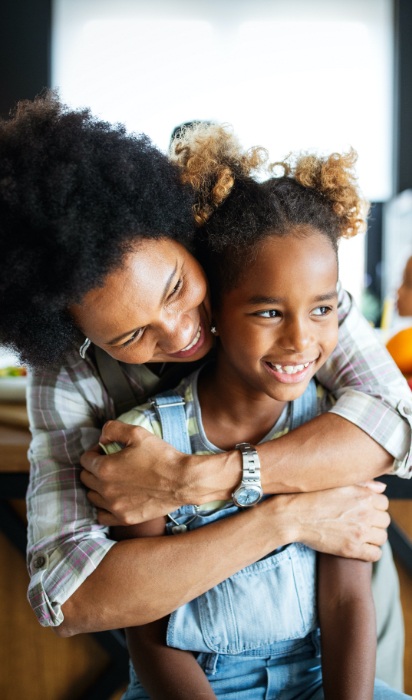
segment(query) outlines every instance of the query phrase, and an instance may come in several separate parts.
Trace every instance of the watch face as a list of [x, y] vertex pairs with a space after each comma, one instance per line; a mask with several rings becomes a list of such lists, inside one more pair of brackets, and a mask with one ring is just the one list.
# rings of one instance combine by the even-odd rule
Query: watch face
[[246, 488], [246, 486], [239, 489], [234, 493], [237, 503], [241, 506], [249, 506], [253, 505], [259, 501], [261, 497], [261, 492], [260, 488], [251, 486]]

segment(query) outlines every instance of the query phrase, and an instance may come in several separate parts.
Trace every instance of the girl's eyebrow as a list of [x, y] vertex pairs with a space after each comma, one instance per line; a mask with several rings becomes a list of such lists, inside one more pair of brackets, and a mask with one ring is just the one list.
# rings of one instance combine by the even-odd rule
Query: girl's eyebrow
[[[254, 295], [247, 300], [250, 305], [256, 305], [281, 304], [286, 302], [288, 300], [284, 297], [274, 297], [262, 295]], [[313, 303], [318, 302], [337, 300], [337, 290], [333, 290], [324, 294], [318, 295], [313, 298]]]
[[[167, 279], [164, 288], [160, 301], [161, 305], [164, 302], [167, 296], [174, 277], [177, 271], [178, 267], [178, 262], [176, 259], [175, 265], [173, 270]], [[126, 338], [132, 334], [135, 333], [138, 328], [134, 328], [129, 330], [114, 338], [105, 343], [110, 346], [118, 343]]]

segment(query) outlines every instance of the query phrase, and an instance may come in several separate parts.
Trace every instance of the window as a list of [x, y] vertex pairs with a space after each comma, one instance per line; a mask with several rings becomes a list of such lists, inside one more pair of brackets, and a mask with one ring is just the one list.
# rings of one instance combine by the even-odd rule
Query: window
[[[53, 85], [59, 88], [62, 99], [74, 106], [87, 106], [104, 119], [123, 122], [130, 130], [147, 133], [162, 150], [166, 150], [171, 132], [177, 124], [193, 119], [209, 119], [230, 123], [245, 146], [259, 144], [267, 147], [273, 159], [279, 159], [292, 150], [316, 149], [321, 152], [345, 150], [352, 145], [359, 153], [358, 170], [360, 184], [366, 196], [373, 200], [384, 201], [392, 195], [391, 133], [392, 129], [392, 0], [277, 0], [196, 0], [59, 0], [54, 0], [53, 63]], [[345, 285], [358, 297], [363, 284], [364, 239], [344, 242], [341, 248], [341, 276]]]

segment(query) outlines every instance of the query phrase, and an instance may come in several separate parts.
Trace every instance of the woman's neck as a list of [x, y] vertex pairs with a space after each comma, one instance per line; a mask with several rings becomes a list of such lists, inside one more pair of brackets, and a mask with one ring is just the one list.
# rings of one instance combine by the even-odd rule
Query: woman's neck
[[255, 392], [230, 378], [223, 372], [219, 362], [214, 362], [207, 365], [200, 373], [198, 383], [198, 393], [201, 409], [203, 427], [207, 437], [213, 444], [222, 449], [231, 449], [239, 442], [258, 443], [271, 429], [275, 425], [285, 406], [285, 402], [280, 402], [263, 393]]

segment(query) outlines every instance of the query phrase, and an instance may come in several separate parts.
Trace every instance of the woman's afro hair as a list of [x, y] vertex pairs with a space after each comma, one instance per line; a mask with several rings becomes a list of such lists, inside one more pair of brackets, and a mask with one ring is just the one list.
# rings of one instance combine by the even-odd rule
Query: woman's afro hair
[[170, 237], [189, 245], [193, 236], [192, 189], [181, 184], [177, 168], [142, 135], [128, 135], [122, 125], [111, 125], [93, 117], [88, 109], [73, 110], [62, 104], [55, 92], [47, 91], [34, 100], [21, 102], [9, 119], [0, 121], [0, 342], [17, 352], [23, 361], [34, 367], [58, 362], [79, 333], [66, 311], [71, 303], [80, 301], [86, 293], [102, 283], [106, 275], [121, 264], [124, 255], [137, 240]]

